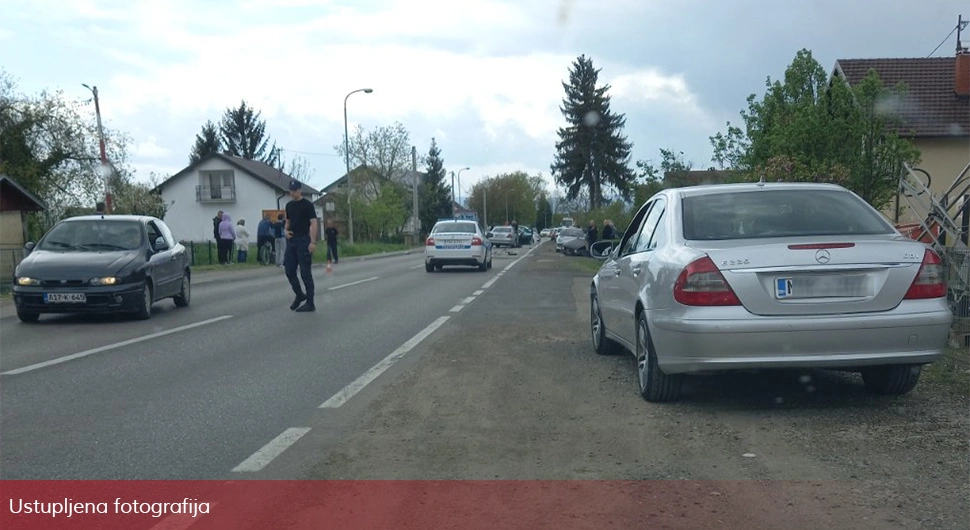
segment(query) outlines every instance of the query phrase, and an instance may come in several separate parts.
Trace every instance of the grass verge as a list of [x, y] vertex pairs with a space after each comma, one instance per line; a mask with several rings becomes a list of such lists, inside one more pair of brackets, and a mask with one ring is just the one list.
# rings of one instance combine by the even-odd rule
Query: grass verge
[[590, 276], [595, 275], [603, 265], [603, 261], [594, 258], [579, 256], [561, 256], [572, 268], [579, 272], [586, 273]]
[[925, 367], [921, 377], [921, 384], [927, 383], [942, 388], [949, 393], [967, 395], [970, 390], [970, 351], [964, 348], [956, 348], [948, 347], [942, 359]]

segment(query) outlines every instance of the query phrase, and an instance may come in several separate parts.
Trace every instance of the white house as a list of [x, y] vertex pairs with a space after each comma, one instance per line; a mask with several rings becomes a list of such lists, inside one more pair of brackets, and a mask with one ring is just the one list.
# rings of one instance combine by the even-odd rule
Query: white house
[[[156, 187], [168, 207], [164, 220], [178, 240], [199, 242], [213, 239], [213, 219], [220, 210], [229, 213], [234, 223], [244, 218], [255, 242], [256, 227], [265, 210], [283, 210], [290, 199], [287, 189], [291, 177], [280, 170], [264, 163], [230, 155], [215, 153], [207, 156], [170, 177]], [[303, 195], [312, 202], [320, 196], [320, 192], [304, 184]]]

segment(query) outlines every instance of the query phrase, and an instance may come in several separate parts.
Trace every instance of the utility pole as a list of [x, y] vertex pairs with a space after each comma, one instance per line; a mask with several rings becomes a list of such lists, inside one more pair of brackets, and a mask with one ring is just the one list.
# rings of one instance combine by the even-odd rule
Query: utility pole
[[453, 218], [457, 210], [457, 204], [455, 198], [455, 174], [453, 170], [451, 173], [451, 196]]
[[412, 145], [412, 170], [414, 179], [413, 192], [413, 227], [415, 242], [420, 232], [419, 203], [418, 192], [418, 187], [420, 184], [420, 177], [417, 171], [417, 160], [416, 147]]
[[83, 84], [83, 86], [92, 92], [95, 106], [97, 123], [99, 138], [100, 158], [102, 174], [104, 180], [105, 194], [105, 211], [110, 214], [113, 210], [112, 203], [112, 198], [110, 188], [110, 176], [111, 172], [107, 162], [106, 149], [101, 117], [99, 101], [99, 94], [96, 86], [93, 87]]

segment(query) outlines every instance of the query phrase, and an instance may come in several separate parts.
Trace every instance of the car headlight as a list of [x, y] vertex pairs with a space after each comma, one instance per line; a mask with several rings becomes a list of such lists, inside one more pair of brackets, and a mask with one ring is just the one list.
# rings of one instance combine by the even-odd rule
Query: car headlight
[[17, 277], [16, 281], [17, 285], [22, 286], [36, 286], [41, 284], [40, 280], [32, 278], [26, 277]]
[[119, 278], [114, 276], [110, 276], [112, 277], [94, 278], [89, 281], [93, 285], [114, 285], [120, 283]]

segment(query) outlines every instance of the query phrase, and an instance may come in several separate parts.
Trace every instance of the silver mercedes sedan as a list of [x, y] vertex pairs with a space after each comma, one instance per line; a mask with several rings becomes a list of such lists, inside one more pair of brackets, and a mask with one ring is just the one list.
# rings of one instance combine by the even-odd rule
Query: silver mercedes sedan
[[855, 194], [834, 184], [758, 183], [691, 187], [663, 190], [642, 206], [616, 246], [604, 241], [593, 246], [590, 253], [604, 261], [589, 290], [593, 348], [600, 354], [626, 350], [636, 357], [640, 393], [647, 401], [669, 401], [679, 398], [683, 375], [733, 370], [788, 368], [827, 368], [861, 372], [866, 388], [875, 393], [904, 394], [916, 386], [922, 366], [942, 357], [952, 320], [940, 257], [925, 244], [904, 237], [877, 211]]

